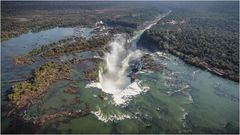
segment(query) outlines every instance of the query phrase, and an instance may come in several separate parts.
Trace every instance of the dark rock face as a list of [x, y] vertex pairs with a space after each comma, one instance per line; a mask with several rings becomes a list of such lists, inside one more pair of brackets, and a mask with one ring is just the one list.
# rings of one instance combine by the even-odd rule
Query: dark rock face
[[140, 61], [133, 61], [130, 66], [130, 68], [133, 70], [131, 71], [135, 73], [141, 70], [142, 68], [142, 62]]
[[131, 72], [129, 73], [128, 77], [130, 77], [131, 83], [134, 82], [137, 77], [136, 77], [135, 73], [141, 70], [142, 66], [141, 61], [132, 61], [130, 65]]

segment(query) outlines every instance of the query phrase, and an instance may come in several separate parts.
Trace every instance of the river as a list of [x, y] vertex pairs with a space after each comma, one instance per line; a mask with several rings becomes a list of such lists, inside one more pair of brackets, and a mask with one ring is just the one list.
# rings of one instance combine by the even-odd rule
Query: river
[[[100, 82], [93, 82], [77, 81], [82, 74], [82, 68], [75, 68], [71, 69], [71, 78], [77, 80], [73, 83], [66, 80], [60, 81], [51, 86], [47, 94], [42, 99], [41, 110], [40, 112], [34, 104], [23, 113], [24, 118], [33, 118], [45, 113], [51, 113], [66, 109], [81, 110], [86, 102], [90, 106], [91, 114], [85, 117], [73, 118], [71, 119], [62, 117], [48, 122], [42, 127], [36, 130], [39, 133], [104, 133], [212, 133], [210, 132], [218, 133], [231, 132], [238, 129], [239, 117], [239, 84], [235, 82], [225, 79], [185, 63], [180, 59], [170, 54], [159, 52], [152, 53], [142, 50], [137, 50], [137, 41], [141, 35], [150, 25], [146, 29], [136, 32], [136, 36], [131, 39], [127, 39], [122, 35], [116, 35], [114, 40], [109, 44], [112, 48], [111, 52], [106, 52], [104, 58], [107, 64], [103, 67], [106, 72], [99, 71]], [[2, 81], [21, 78], [23, 74], [29, 74], [35, 66], [21, 67], [13, 66], [10, 58], [14, 55], [24, 53], [36, 47], [50, 42], [54, 42], [69, 36], [73, 36], [73, 28], [62, 28], [59, 33], [59, 28], [35, 33], [29, 33], [3, 42], [1, 47], [2, 53], [2, 57], [1, 61], [2, 67]], [[141, 71], [136, 74], [137, 80], [133, 83], [126, 77], [129, 67], [128, 63], [132, 60], [137, 59], [144, 53], [148, 53], [154, 58], [155, 62], [164, 65], [163, 72]], [[1, 83], [2, 95], [2, 105], [6, 103], [5, 92], [10, 86], [10, 84]], [[67, 85], [72, 85], [77, 88], [78, 94], [67, 94], [63, 91], [69, 86]], [[2, 115], [2, 129], [6, 129], [11, 123], [11, 118], [7, 118]], [[132, 47], [128, 49], [122, 46], [127, 42], [131, 43]], [[41, 37], [47, 34], [51, 32], [52, 36]], [[75, 103], [76, 99], [80, 99], [80, 103]], [[24, 35], [25, 40], [21, 39]], [[15, 126], [20, 128], [21, 126]]]

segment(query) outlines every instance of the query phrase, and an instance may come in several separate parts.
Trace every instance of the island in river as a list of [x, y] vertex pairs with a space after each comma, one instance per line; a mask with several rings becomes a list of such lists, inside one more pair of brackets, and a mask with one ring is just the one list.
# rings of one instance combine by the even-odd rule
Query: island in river
[[1, 2], [2, 6], [1, 57], [2, 70], [1, 77], [1, 104], [2, 110], [1, 133], [7, 133], [235, 133], [239, 133], [239, 77], [239, 50], [238, 45], [239, 37], [238, 2]]

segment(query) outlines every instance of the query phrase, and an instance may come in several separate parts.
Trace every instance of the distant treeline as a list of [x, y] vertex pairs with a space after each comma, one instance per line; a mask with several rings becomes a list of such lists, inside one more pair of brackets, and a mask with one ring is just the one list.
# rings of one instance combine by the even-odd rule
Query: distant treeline
[[1, 2], [1, 10], [2, 15], [1, 22], [2, 20], [1, 29], [1, 40], [5, 40], [19, 35], [26, 32], [31, 31], [35, 32], [56, 27], [71, 27], [83, 25], [92, 26], [98, 21], [102, 20], [111, 26], [116, 28], [120, 32], [126, 32], [131, 33], [140, 25], [144, 22], [153, 19], [165, 10], [165, 8], [159, 8], [162, 4], [157, 4], [145, 2], [59, 2], [38, 2], [40, 1], [32, 2], [16, 2], [12, 1], [8, 2], [4, 1], [6, 2]]
[[148, 47], [152, 49], [159, 49], [166, 50], [173, 54], [178, 56], [187, 62], [208, 70], [221, 76], [229, 78], [235, 81], [239, 81], [239, 21], [238, 2], [214, 2], [202, 2], [198, 5], [191, 6], [191, 4], [183, 6], [179, 6], [173, 10], [173, 12], [168, 16], [164, 18], [156, 25], [149, 30], [144, 33], [139, 43], [143, 46]]

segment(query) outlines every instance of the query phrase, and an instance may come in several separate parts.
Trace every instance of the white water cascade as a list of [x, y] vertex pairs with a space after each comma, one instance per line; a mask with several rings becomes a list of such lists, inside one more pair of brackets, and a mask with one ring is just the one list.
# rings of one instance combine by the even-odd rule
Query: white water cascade
[[140, 85], [136, 82], [138, 81], [131, 83], [129, 76], [128, 78], [127, 75], [127, 70], [129, 66], [129, 61], [140, 57], [141, 56], [141, 52], [137, 50], [135, 51], [127, 51], [124, 47], [126, 43], [126, 37], [125, 39], [123, 35], [116, 35], [114, 41], [109, 44], [111, 48], [111, 51], [105, 55], [106, 69], [104, 70], [100, 70], [99, 73], [99, 78], [101, 89], [105, 92], [113, 95], [113, 97], [115, 104], [120, 105], [118, 104], [123, 104], [133, 96], [138, 94], [143, 91], [139, 86]]
[[[161, 18], [165, 16], [167, 14], [158, 17], [153, 21], [144, 29], [137, 32], [133, 38], [127, 41], [126, 37], [122, 34], [119, 34], [115, 35], [113, 41], [109, 43], [110, 48], [111, 48], [110, 52], [105, 53], [105, 57], [104, 58], [106, 65], [106, 66], [101, 68], [99, 72], [99, 82], [97, 83], [93, 83], [86, 86], [89, 87], [98, 87], [104, 92], [112, 95], [114, 102], [115, 105], [122, 105], [127, 104], [130, 99], [131, 101], [131, 97], [135, 96], [141, 93], [142, 92], [146, 91], [150, 88], [141, 85], [141, 81], [137, 80], [131, 83], [130, 78], [127, 76], [128, 74], [127, 70], [129, 66], [129, 62], [132, 60], [138, 59], [142, 56], [142, 52], [141, 51], [136, 49], [136, 44], [140, 37], [143, 33], [145, 30], [149, 29], [158, 22]], [[125, 46], [127, 43], [131, 43], [131, 48], [126, 50]]]

